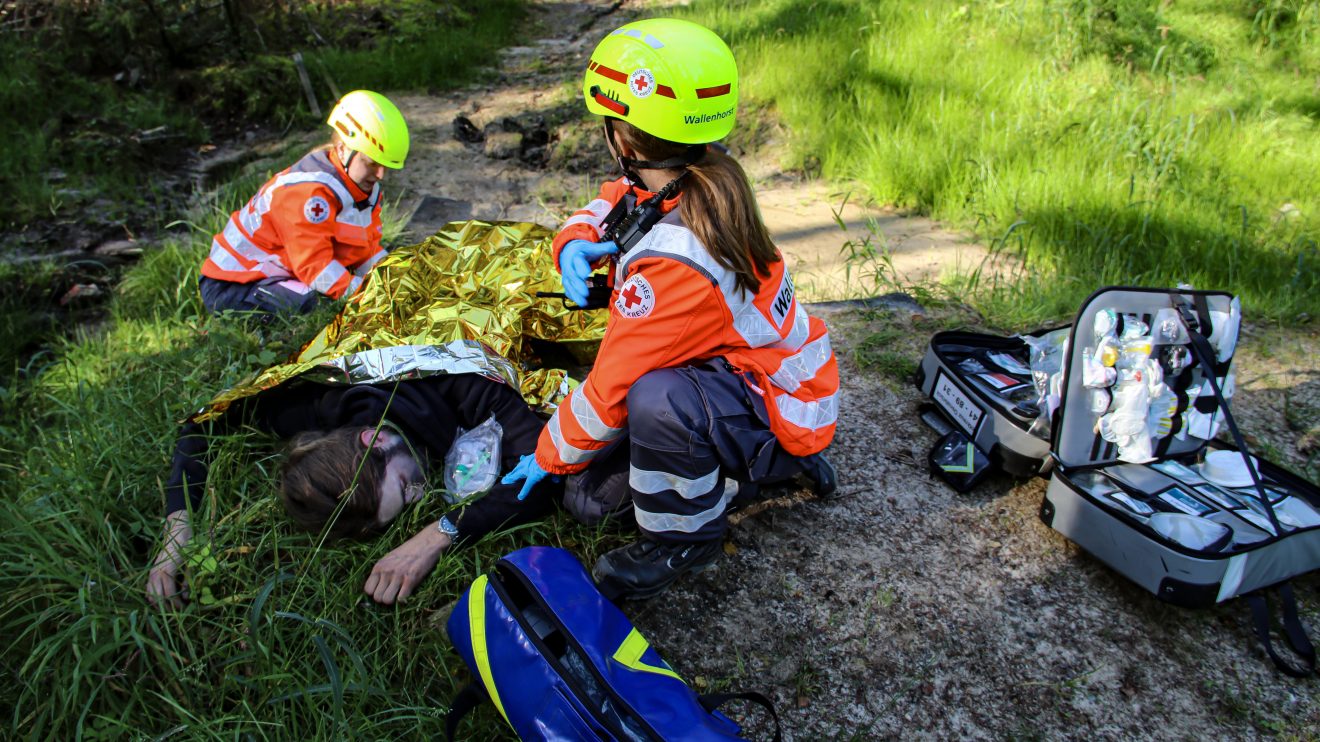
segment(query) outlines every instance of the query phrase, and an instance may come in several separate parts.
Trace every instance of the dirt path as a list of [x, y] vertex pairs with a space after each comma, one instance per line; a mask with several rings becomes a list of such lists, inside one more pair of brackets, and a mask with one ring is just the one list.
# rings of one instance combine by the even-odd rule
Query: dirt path
[[[411, 125], [414, 144], [407, 167], [390, 186], [403, 194], [398, 207], [415, 212], [408, 231], [419, 239], [450, 220], [470, 218], [533, 221], [553, 227], [594, 195], [599, 182], [615, 171], [603, 152], [597, 123], [582, 120], [579, 87], [584, 63], [601, 34], [642, 13], [642, 2], [539, 2], [532, 4], [532, 35], [524, 44], [503, 51], [497, 79], [488, 84], [440, 96], [413, 94], [393, 96]], [[855, 272], [848, 277], [842, 248], [845, 242], [887, 244], [897, 271], [911, 280], [937, 279], [946, 269], [980, 260], [985, 250], [927, 218], [909, 218], [883, 208], [859, 205], [859, 197], [782, 170], [778, 156], [784, 149], [777, 140], [741, 146], [734, 136], [735, 152], [758, 185], [758, 200], [773, 237], [790, 262], [802, 293], [812, 300], [850, 298], [875, 293], [876, 285]], [[455, 120], [461, 116], [469, 120], [485, 140], [467, 144], [456, 137]], [[867, 224], [876, 224], [882, 237], [871, 234]], [[836, 211], [848, 229], [838, 227]]]
[[[851, 351], [878, 325], [900, 325], [906, 339], [892, 349], [917, 361], [931, 332], [967, 317], [931, 317], [906, 311], [877, 314], [822, 310], [833, 328], [844, 381], [838, 436], [832, 450], [846, 497], [829, 504], [811, 501], [758, 513], [733, 527], [726, 557], [715, 569], [685, 580], [662, 599], [626, 607], [663, 655], [702, 690], [755, 689], [769, 693], [780, 707], [788, 739], [1253, 738], [1266, 734], [1320, 734], [1316, 684], [1295, 683], [1275, 671], [1257, 648], [1241, 601], [1200, 612], [1167, 607], [1108, 570], [1039, 522], [1043, 482], [996, 479], [960, 497], [925, 474], [924, 457], [934, 438], [915, 418], [919, 395], [904, 381], [857, 367]], [[535, 3], [535, 30], [524, 45], [505, 51], [496, 82], [445, 96], [407, 95], [397, 98], [415, 132], [413, 158], [399, 178], [417, 237], [454, 218], [532, 220], [554, 227], [610, 172], [593, 125], [580, 122], [576, 89], [582, 63], [599, 34], [640, 12], [640, 2]], [[847, 232], [834, 223], [843, 194], [780, 169], [773, 141], [738, 153], [756, 182], [763, 213], [806, 295], [818, 301], [874, 293], [863, 278], [847, 278], [840, 250], [847, 240], [862, 241], [873, 221], [892, 251], [895, 269], [911, 281], [935, 278], [953, 266], [980, 260], [985, 251], [933, 222], [851, 203], [842, 212]], [[1320, 403], [1311, 387], [1302, 421], [1290, 389], [1315, 384], [1312, 359], [1320, 346], [1313, 334], [1293, 333], [1283, 342], [1265, 332], [1244, 341], [1244, 368], [1241, 398], [1253, 430], [1304, 430], [1320, 421]], [[1313, 574], [1297, 582], [1309, 625], [1320, 626], [1320, 585]], [[1303, 463], [1304, 436], [1266, 440], [1291, 466]], [[453, 121], [465, 116], [485, 141], [459, 142]]]

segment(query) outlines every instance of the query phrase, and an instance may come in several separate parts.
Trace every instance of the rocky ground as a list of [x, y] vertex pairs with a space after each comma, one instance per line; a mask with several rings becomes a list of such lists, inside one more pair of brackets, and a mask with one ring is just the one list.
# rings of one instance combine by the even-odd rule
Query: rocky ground
[[[712, 688], [757, 688], [773, 694], [793, 739], [1062, 739], [1252, 739], [1267, 735], [1314, 740], [1320, 733], [1320, 694], [1314, 681], [1295, 681], [1276, 671], [1254, 637], [1242, 600], [1199, 611], [1162, 604], [1045, 526], [1037, 517], [1046, 482], [993, 478], [964, 496], [928, 476], [924, 459], [936, 436], [917, 420], [921, 394], [896, 374], [859, 367], [854, 353], [874, 332], [902, 329], [893, 350], [916, 363], [931, 332], [968, 318], [900, 312], [826, 312], [841, 359], [844, 397], [838, 434], [831, 451], [846, 497], [767, 510], [742, 521], [730, 534], [731, 554], [714, 569], [691, 578], [663, 599], [630, 606], [630, 615], [681, 671]], [[1320, 421], [1314, 360], [1320, 341], [1314, 333], [1289, 335], [1286, 350], [1276, 333], [1256, 331], [1241, 350], [1238, 408], [1263, 455], [1315, 476], [1314, 426]], [[1320, 627], [1320, 578], [1314, 573], [1295, 580], [1305, 624]]]

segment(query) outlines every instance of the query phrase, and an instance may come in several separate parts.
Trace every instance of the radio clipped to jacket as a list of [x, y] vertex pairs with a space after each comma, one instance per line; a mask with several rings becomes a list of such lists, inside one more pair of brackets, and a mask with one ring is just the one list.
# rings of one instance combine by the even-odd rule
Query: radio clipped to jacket
[[[604, 232], [599, 242], [614, 242], [619, 248], [618, 254], [611, 260], [611, 264], [635, 246], [663, 217], [662, 204], [677, 193], [686, 171], [658, 191], [653, 197], [630, 208], [633, 200], [631, 196], [621, 199], [603, 222]], [[585, 305], [572, 304], [564, 292], [536, 292], [537, 298], [560, 298], [565, 308], [572, 310], [587, 310], [604, 308], [608, 306], [612, 291], [608, 271], [591, 275], [587, 280], [588, 300]]]

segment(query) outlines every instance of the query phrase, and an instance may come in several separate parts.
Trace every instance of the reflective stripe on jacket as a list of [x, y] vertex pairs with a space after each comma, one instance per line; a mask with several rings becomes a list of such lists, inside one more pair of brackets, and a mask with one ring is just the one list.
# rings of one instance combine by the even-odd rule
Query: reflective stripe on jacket
[[297, 279], [319, 292], [336, 299], [356, 292], [367, 272], [387, 254], [381, 247], [380, 190], [378, 183], [368, 195], [350, 179], [333, 150], [319, 150], [309, 154], [268, 181], [247, 204], [232, 214], [223, 230], [214, 237], [209, 255], [202, 268], [202, 274], [218, 280], [246, 283], [269, 277]]
[[[827, 328], [821, 320], [811, 317], [797, 301], [790, 275], [782, 259], [774, 264], [754, 295], [739, 291], [733, 272], [718, 264], [673, 210], [618, 262], [608, 328], [594, 366], [584, 383], [561, 404], [541, 435], [536, 454], [538, 463], [550, 473], [572, 473], [584, 469], [598, 451], [627, 430], [626, 394], [635, 381], [650, 370], [691, 364], [719, 356], [750, 376], [749, 386], [765, 399], [771, 428], [785, 451], [800, 456], [822, 451], [833, 438], [837, 413], [838, 371]], [[589, 228], [586, 220], [575, 224]]]

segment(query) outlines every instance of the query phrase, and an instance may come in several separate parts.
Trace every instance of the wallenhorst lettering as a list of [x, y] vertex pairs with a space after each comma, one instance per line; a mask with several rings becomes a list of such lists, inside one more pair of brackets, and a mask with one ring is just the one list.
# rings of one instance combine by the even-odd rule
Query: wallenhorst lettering
[[687, 115], [684, 116], [684, 124], [691, 125], [707, 123], [731, 116], [736, 109], [732, 108], [715, 114], [704, 114], [699, 116]]

